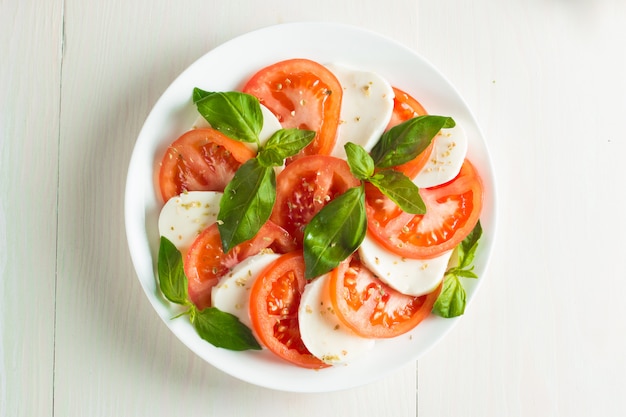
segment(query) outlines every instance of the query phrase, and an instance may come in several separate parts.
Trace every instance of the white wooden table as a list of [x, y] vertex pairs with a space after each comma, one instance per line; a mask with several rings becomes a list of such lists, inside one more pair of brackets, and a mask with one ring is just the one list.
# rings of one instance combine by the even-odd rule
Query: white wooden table
[[[29, 416], [355, 416], [626, 416], [626, 270], [623, 265], [626, 230], [626, 3], [621, 0], [436, 0], [360, 1], [205, 0], [165, 1], [3, 0], [0, 9], [0, 417]], [[307, 20], [327, 20], [362, 26], [388, 36], [420, 52], [451, 79], [472, 108], [485, 133], [497, 173], [500, 222], [493, 259], [481, 290], [459, 325], [431, 353], [377, 383], [337, 393], [308, 395], [277, 392], [252, 386], [229, 377], [198, 359], [157, 319], [135, 277], [126, 245], [123, 217], [123, 193], [130, 154], [143, 121], [161, 93], [180, 72], [208, 50], [237, 35], [272, 24]]]

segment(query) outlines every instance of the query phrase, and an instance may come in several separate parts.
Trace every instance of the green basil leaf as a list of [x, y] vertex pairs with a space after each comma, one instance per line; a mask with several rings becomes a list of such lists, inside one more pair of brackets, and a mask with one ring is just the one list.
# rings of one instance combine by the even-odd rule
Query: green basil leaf
[[271, 136], [260, 151], [257, 157], [262, 166], [282, 166], [286, 158], [296, 155], [305, 147], [313, 141], [316, 133], [312, 131], [293, 128], [291, 129], [280, 129]]
[[235, 351], [252, 350], [260, 350], [261, 347], [253, 335], [251, 329], [241, 323], [236, 316], [213, 307], [210, 307], [200, 311], [196, 311], [193, 316], [192, 323], [200, 337], [215, 346]]
[[473, 267], [469, 269], [460, 269], [456, 274], [457, 277], [462, 278], [466, 278], [477, 279], [478, 277], [473, 271]]
[[405, 212], [413, 214], [422, 214], [426, 213], [426, 207], [419, 193], [419, 188], [403, 173], [391, 169], [387, 169], [379, 172], [368, 180], [380, 190], [380, 191], [398, 205]]
[[377, 168], [388, 168], [400, 165], [410, 161], [416, 157], [429, 146], [432, 140], [442, 128], [450, 128], [455, 126], [455, 122], [452, 118], [443, 116], [424, 115], [410, 119], [392, 128], [383, 134], [380, 139], [371, 151], [371, 155]]
[[276, 197], [276, 176], [273, 168], [262, 166], [257, 159], [253, 158], [242, 164], [224, 190], [224, 194], [220, 201], [220, 210], [218, 216], [218, 227], [224, 252], [228, 251], [238, 244], [253, 238], [270, 216]]
[[157, 265], [159, 285], [162, 293], [169, 301], [178, 304], [186, 304], [188, 301], [187, 279], [184, 272], [182, 256], [174, 244], [165, 237], [161, 237]]
[[208, 92], [195, 87], [193, 94], [193, 100], [196, 105], [199, 112], [209, 123], [215, 129], [221, 132], [225, 135], [233, 139], [244, 142], [255, 143], [260, 142], [258, 137], [263, 125], [263, 118], [259, 102], [257, 98], [251, 95], [239, 92]]
[[460, 268], [465, 268], [472, 264], [474, 259], [476, 250], [478, 246], [478, 242], [482, 235], [482, 227], [479, 221], [474, 228], [467, 237], [463, 240], [459, 246], [459, 262]]
[[479, 221], [472, 231], [455, 249], [449, 264], [449, 268], [445, 274], [443, 288], [433, 308], [433, 312], [443, 317], [455, 317], [463, 314], [465, 309], [466, 301], [466, 294], [460, 278], [478, 279], [478, 277], [474, 272], [474, 266], [472, 265], [478, 245], [479, 240], [482, 235], [482, 227]]
[[368, 180], [374, 173], [375, 168], [373, 159], [371, 157], [361, 146], [348, 142], [343, 146], [346, 152], [348, 164], [353, 175], [360, 180]]
[[328, 272], [337, 266], [357, 249], [364, 239], [367, 228], [364, 187], [363, 185], [350, 189], [331, 201], [318, 212], [304, 229], [303, 251], [305, 263], [305, 278], [310, 279]]
[[456, 317], [461, 315], [464, 313], [466, 302], [466, 293], [457, 276], [451, 274], [445, 276], [442, 291], [435, 303], [432, 310], [434, 313], [446, 318]]

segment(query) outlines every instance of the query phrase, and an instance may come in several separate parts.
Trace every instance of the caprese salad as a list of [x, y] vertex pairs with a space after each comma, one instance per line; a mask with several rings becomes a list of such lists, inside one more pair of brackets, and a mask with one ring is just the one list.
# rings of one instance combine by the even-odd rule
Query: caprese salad
[[191, 95], [200, 115], [196, 124], [169, 145], [158, 168], [158, 185], [163, 202], [158, 225], [161, 238], [158, 265], [159, 287], [169, 301], [182, 305], [199, 335], [213, 345], [234, 350], [267, 349], [295, 365], [317, 369], [348, 362], [371, 349], [376, 340], [397, 337], [413, 329], [432, 312], [447, 317], [462, 315], [466, 297], [460, 278], [475, 278], [472, 262], [481, 232], [479, 221], [484, 191], [477, 171], [466, 157], [468, 141], [464, 131], [450, 117], [429, 115], [417, 100], [376, 73], [339, 64], [324, 64], [301, 58], [278, 62], [257, 71], [239, 91], [211, 92], [196, 88]]

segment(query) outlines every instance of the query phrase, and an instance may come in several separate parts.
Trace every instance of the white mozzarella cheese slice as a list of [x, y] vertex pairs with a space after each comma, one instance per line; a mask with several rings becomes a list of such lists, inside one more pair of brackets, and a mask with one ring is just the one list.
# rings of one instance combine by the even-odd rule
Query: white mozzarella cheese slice
[[[261, 145], [264, 145], [274, 133], [282, 128], [281, 124], [272, 112], [268, 108], [261, 104], [261, 108], [263, 119], [263, 125], [259, 135], [259, 140]], [[211, 125], [201, 116], [199, 116], [191, 127], [195, 129], [200, 128], [207, 128]], [[252, 151], [257, 152], [258, 148], [255, 143], [245, 143]]]
[[220, 200], [223, 193], [212, 191], [190, 191], [171, 198], [165, 204], [160, 213], [158, 223], [159, 231], [160, 235], [167, 238], [181, 251], [187, 250], [199, 233], [207, 227], [216, 221], [219, 210]]
[[326, 65], [338, 79], [343, 88], [343, 93], [340, 114], [340, 124], [338, 130], [336, 144], [331, 155], [341, 158], [346, 158], [344, 146], [348, 141], [362, 146], [365, 150], [370, 151], [379, 139], [389, 122], [393, 109], [394, 92], [390, 84], [379, 75], [373, 72], [357, 70], [342, 65], [331, 64]]
[[343, 324], [336, 315], [330, 300], [328, 285], [329, 275], [325, 274], [307, 284], [301, 298], [298, 313], [299, 327], [302, 340], [309, 351], [324, 362], [332, 365], [345, 364], [372, 348], [375, 340], [358, 336]]
[[436, 289], [445, 274], [452, 251], [448, 251], [436, 258], [423, 260], [404, 258], [388, 251], [377, 243], [372, 237], [367, 235], [359, 249], [359, 254], [362, 262], [382, 281], [394, 289], [406, 295], [419, 296], [429, 293]]
[[230, 313], [238, 317], [241, 322], [250, 328], [252, 328], [249, 312], [250, 296], [250, 289], [261, 272], [274, 261], [280, 257], [280, 255], [267, 252], [261, 252], [260, 254], [247, 258], [238, 264], [227, 274], [222, 277], [216, 286], [212, 288], [211, 298], [212, 306], [222, 311]]
[[465, 131], [458, 125], [453, 128], [441, 130], [434, 139], [434, 143], [428, 163], [424, 167], [412, 181], [420, 188], [428, 188], [443, 184], [455, 178], [459, 173], [467, 152], [468, 142]]

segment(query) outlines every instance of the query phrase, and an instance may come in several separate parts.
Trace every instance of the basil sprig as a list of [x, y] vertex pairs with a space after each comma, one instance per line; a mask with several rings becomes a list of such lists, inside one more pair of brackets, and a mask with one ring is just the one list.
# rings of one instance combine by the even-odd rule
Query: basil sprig
[[238, 351], [247, 350], [260, 350], [261, 346], [254, 337], [250, 328], [243, 324], [236, 316], [213, 307], [199, 310], [189, 298], [187, 289], [188, 281], [184, 272], [182, 256], [174, 244], [165, 237], [161, 237], [157, 264], [159, 286], [162, 293], [171, 302], [185, 306], [188, 309], [179, 315], [188, 315], [192, 324], [201, 338], [217, 347]]
[[479, 240], [482, 235], [482, 227], [479, 221], [472, 231], [455, 249], [452, 255], [449, 268], [445, 273], [442, 291], [432, 308], [434, 313], [446, 318], [456, 317], [464, 314], [466, 303], [466, 292], [461, 282], [460, 278], [468, 278], [475, 279], [479, 277], [473, 272], [474, 267], [473, 263]]
[[228, 252], [233, 247], [254, 237], [270, 216], [276, 199], [276, 176], [274, 167], [283, 165], [285, 159], [295, 155], [312, 142], [315, 136], [315, 131], [296, 129], [281, 129], [274, 133], [264, 145], [260, 144], [259, 134], [263, 125], [263, 120], [259, 101], [255, 96], [235, 91], [225, 92], [208, 92], [195, 87], [193, 94], [193, 100], [199, 112], [209, 123], [214, 128], [231, 138], [238, 141], [257, 144], [258, 148], [257, 156], [241, 165], [225, 189], [218, 216], [218, 227], [224, 252]]
[[344, 146], [348, 164], [353, 175], [361, 181], [361, 185], [347, 191], [330, 202], [318, 212], [304, 230], [303, 250], [305, 262], [305, 278], [310, 279], [328, 272], [337, 266], [357, 249], [365, 238], [367, 227], [365, 201], [364, 182], [369, 182], [400, 207], [405, 212], [413, 214], [425, 214], [426, 207], [419, 193], [419, 188], [404, 174], [391, 168], [414, 159], [429, 146], [433, 138], [441, 129], [455, 126], [454, 120], [450, 117], [426, 115], [413, 118], [398, 125], [383, 134], [369, 155], [361, 146], [349, 142]]
[[375, 172], [376, 167], [374, 161], [370, 156], [361, 146], [349, 142], [344, 145], [348, 164], [353, 175], [361, 181], [361, 185], [350, 189], [337, 197], [322, 208], [304, 229], [303, 250], [305, 265], [305, 278], [310, 279], [328, 272], [336, 267], [359, 247], [365, 237], [367, 229], [367, 220], [365, 204], [365, 193], [364, 182], [370, 182], [380, 190], [405, 211], [422, 215], [425, 211], [425, 206], [420, 196], [417, 186], [403, 174], [391, 169]]
[[282, 165], [285, 158], [295, 155], [312, 141], [315, 135], [314, 131], [295, 129], [281, 129], [273, 134], [264, 146], [260, 148], [257, 157], [249, 160], [240, 166], [233, 178], [225, 188], [224, 195], [220, 201], [220, 210], [218, 214], [218, 227], [223, 248], [225, 252], [239, 244], [253, 238], [270, 217], [276, 198], [276, 175], [274, 167]]
[[347, 161], [354, 176], [363, 181], [368, 181], [400, 207], [403, 211], [413, 214], [424, 214], [426, 211], [425, 205], [419, 193], [419, 188], [404, 174], [398, 171], [391, 169], [385, 169], [375, 172], [375, 169], [379, 167], [371, 156], [360, 146], [349, 142], [345, 146], [347, 157]]

